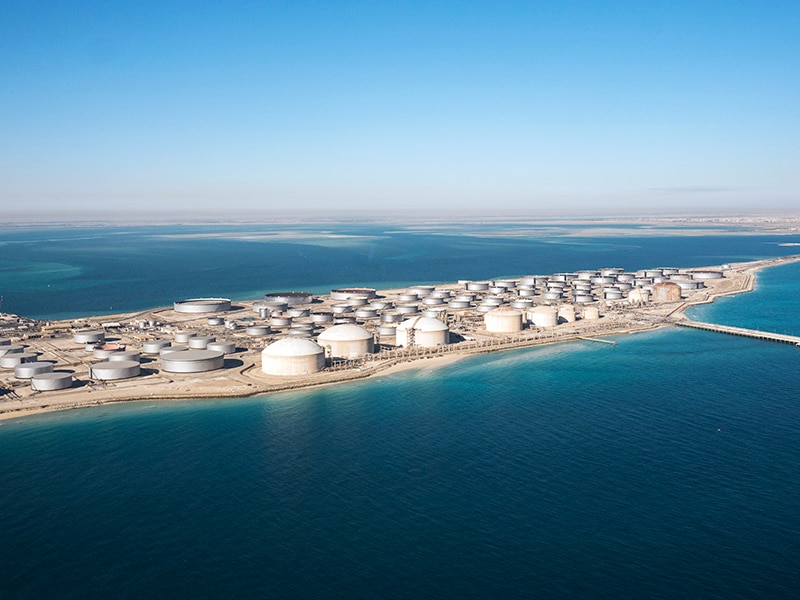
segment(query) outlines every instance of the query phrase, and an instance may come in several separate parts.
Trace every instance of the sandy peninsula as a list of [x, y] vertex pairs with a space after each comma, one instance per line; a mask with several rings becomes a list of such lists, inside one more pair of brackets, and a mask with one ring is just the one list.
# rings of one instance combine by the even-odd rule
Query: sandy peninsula
[[[236, 398], [336, 384], [413, 369], [442, 367], [470, 355], [580, 340], [597, 339], [640, 332], [673, 325], [685, 318], [684, 312], [689, 306], [711, 302], [720, 297], [752, 291], [758, 270], [800, 260], [799, 256], [697, 268], [724, 272], [724, 278], [707, 280], [704, 288], [690, 291], [678, 300], [667, 302], [601, 302], [599, 318], [574, 320], [551, 327], [528, 327], [511, 335], [486, 332], [481, 314], [467, 311], [450, 322], [451, 344], [434, 347], [397, 347], [381, 340], [376, 352], [356, 360], [329, 362], [323, 371], [301, 376], [270, 376], [261, 371], [261, 350], [277, 337], [257, 338], [246, 335], [241, 329], [233, 331], [210, 326], [207, 314], [182, 314], [169, 307], [123, 314], [48, 322], [38, 322], [17, 318], [18, 329], [8, 335], [8, 324], [13, 316], [5, 315], [6, 333], [12, 343], [26, 346], [26, 352], [35, 352], [39, 361], [54, 361], [58, 370], [71, 372], [75, 383], [68, 389], [43, 392], [33, 390], [28, 381], [16, 379], [13, 369], [0, 370], [0, 419], [121, 402], [213, 398]], [[235, 343], [236, 350], [226, 355], [222, 368], [200, 373], [169, 373], [161, 369], [158, 355], [142, 357], [140, 375], [129, 379], [102, 381], [90, 378], [90, 367], [97, 359], [73, 340], [74, 331], [99, 328], [106, 332], [106, 339], [131, 349], [141, 348], [145, 341], [167, 337], [180, 330], [190, 329]], [[237, 302], [225, 317], [253, 320], [253, 302]], [[404, 290], [381, 290], [377, 297], [395, 299]], [[462, 290], [464, 282], [436, 286], [437, 290]], [[329, 298], [314, 298], [323, 308]], [[141, 328], [142, 322], [156, 325]]]

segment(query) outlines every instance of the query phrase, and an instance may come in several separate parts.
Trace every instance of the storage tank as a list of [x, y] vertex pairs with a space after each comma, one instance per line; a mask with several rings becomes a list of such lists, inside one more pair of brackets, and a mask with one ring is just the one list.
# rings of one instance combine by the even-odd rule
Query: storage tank
[[0, 356], [4, 356], [10, 354], [21, 353], [25, 351], [25, 346], [21, 345], [13, 344], [6, 345], [0, 346]]
[[75, 332], [73, 336], [73, 340], [76, 344], [97, 343], [105, 340], [105, 332], [101, 330], [86, 330], [84, 331]]
[[184, 331], [179, 331], [174, 334], [174, 338], [176, 342], [183, 343], [188, 343], [189, 339], [196, 336], [198, 332], [189, 330], [182, 330]]
[[441, 345], [445, 345], [449, 343], [449, 329], [447, 325], [438, 319], [420, 316], [409, 319], [398, 325], [396, 332], [396, 342], [398, 346], [408, 347], [412, 346], [427, 347], [435, 347]]
[[528, 321], [533, 325], [537, 327], [555, 327], [557, 324], [557, 308], [550, 306], [537, 306], [528, 311]]
[[691, 271], [690, 273], [695, 280], [710, 280], [719, 279], [723, 278], [723, 274], [721, 271], [705, 270], [699, 270], [695, 271]]
[[206, 348], [207, 350], [212, 351], [222, 352], [224, 354], [230, 354], [236, 352], [236, 346], [234, 342], [214, 341], [216, 342], [209, 343]]
[[665, 302], [676, 302], [681, 300], [681, 286], [674, 282], [661, 282], [653, 285], [652, 292], [652, 297], [654, 302], [664, 303]]
[[253, 325], [245, 329], [245, 334], [249, 336], [256, 337], [260, 337], [264, 336], [269, 335], [272, 331], [270, 327], [265, 325]]
[[205, 349], [209, 343], [216, 341], [216, 337], [212, 336], [196, 336], [188, 340], [188, 345], [190, 349]]
[[67, 372], [47, 372], [35, 375], [31, 380], [31, 388], [36, 391], [51, 391], [71, 388], [73, 384], [72, 374]]
[[583, 320], [599, 320], [600, 316], [599, 308], [595, 306], [586, 306], [583, 311]]
[[570, 323], [576, 321], [576, 313], [574, 305], [568, 304], [563, 304], [558, 307], [557, 315], [557, 319], [559, 323]]
[[119, 361], [123, 360], [140, 362], [140, 352], [133, 350], [124, 350], [116, 352], [110, 354], [107, 358], [108, 361]]
[[14, 368], [20, 364], [34, 362], [38, 361], [38, 354], [31, 352], [17, 352], [13, 353], [7, 353], [1, 356], [0, 357], [0, 367], [10, 369]]
[[523, 327], [523, 314], [520, 310], [509, 307], [499, 307], [491, 310], [484, 315], [484, 323], [487, 332], [508, 334], [513, 333], [519, 333]]
[[169, 352], [161, 355], [161, 366], [163, 371], [177, 373], [189, 373], [206, 372], [222, 368], [224, 364], [224, 356], [222, 352], [213, 350], [203, 349], [190, 349], [190, 350], [175, 352]]
[[374, 342], [373, 335], [363, 327], [353, 324], [344, 324], [331, 327], [318, 335], [318, 343], [325, 348], [329, 357], [334, 358], [353, 358], [372, 353], [374, 349]]
[[650, 294], [645, 290], [638, 288], [630, 290], [628, 297], [628, 302], [635, 305], [646, 304], [650, 298]]
[[173, 308], [175, 312], [182, 313], [205, 313], [222, 312], [231, 310], [231, 300], [223, 298], [194, 298], [174, 302]]
[[89, 371], [89, 378], [103, 381], [127, 379], [140, 375], [140, 363], [137, 361], [108, 361], [96, 363], [90, 366]]
[[489, 281], [471, 281], [467, 283], [465, 289], [468, 291], [487, 291], [490, 285]]
[[313, 323], [321, 324], [326, 323], [331, 323], [333, 320], [333, 313], [329, 312], [315, 312], [310, 314], [310, 318]]
[[287, 306], [297, 306], [313, 303], [313, 298], [312, 294], [305, 292], [275, 292], [273, 293], [268, 293], [264, 295], [264, 300], [268, 302], [281, 303], [285, 304]]
[[331, 290], [330, 295], [331, 300], [337, 301], [346, 300], [351, 296], [356, 295], [366, 295], [370, 298], [374, 298], [376, 295], [376, 290], [372, 288], [340, 288]]
[[158, 354], [162, 348], [169, 347], [171, 346], [171, 342], [167, 340], [153, 340], [151, 341], [147, 341], [143, 343], [143, 353], [148, 354]]
[[262, 352], [262, 370], [266, 375], [287, 376], [305, 375], [318, 372], [325, 366], [324, 349], [313, 341], [303, 338], [286, 337], [267, 346]]
[[428, 285], [416, 285], [408, 288], [408, 292], [417, 294], [420, 297], [427, 297], [434, 291], [435, 287]]
[[54, 368], [54, 362], [47, 361], [23, 363], [14, 366], [14, 374], [17, 379], [31, 379], [35, 376], [44, 373], [52, 372]]

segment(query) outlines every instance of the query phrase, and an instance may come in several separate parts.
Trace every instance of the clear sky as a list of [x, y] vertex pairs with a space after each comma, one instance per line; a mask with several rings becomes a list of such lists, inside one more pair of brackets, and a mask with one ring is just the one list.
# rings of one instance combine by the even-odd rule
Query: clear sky
[[526, 2], [414, 1], [149, 2], [29, 1], [5, 2], [0, 13], [0, 205], [3, 209], [216, 208], [257, 209], [316, 208], [446, 208], [495, 211], [583, 212], [769, 209], [800, 209], [800, 1], [530, 1]]

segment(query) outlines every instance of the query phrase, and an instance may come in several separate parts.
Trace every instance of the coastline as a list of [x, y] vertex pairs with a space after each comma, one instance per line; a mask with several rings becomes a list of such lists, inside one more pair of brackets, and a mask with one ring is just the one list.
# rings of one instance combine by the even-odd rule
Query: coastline
[[[258, 352], [250, 351], [233, 360], [226, 360], [225, 368], [207, 373], [160, 374], [156, 371], [148, 376], [105, 383], [84, 382], [79, 387], [16, 398], [5, 398], [0, 401], [0, 420], [10, 419], [51, 412], [127, 402], [242, 398], [268, 395], [277, 392], [307, 389], [399, 373], [409, 370], [442, 368], [472, 355], [612, 336], [633, 334], [671, 326], [677, 321], [687, 319], [684, 312], [688, 307], [712, 302], [718, 298], [753, 291], [757, 273], [762, 269], [800, 261], [800, 255], [732, 264], [728, 272], [733, 276], [718, 280], [714, 285], [679, 302], [653, 306], [646, 310], [619, 315], [609, 311], [605, 318], [595, 323], [580, 322], [554, 327], [550, 332], [512, 336], [485, 336], [480, 339], [431, 348], [419, 348], [399, 353], [385, 352], [370, 356], [357, 367], [290, 378], [264, 375], [260, 368]], [[168, 309], [153, 309], [135, 314], [157, 313]]]

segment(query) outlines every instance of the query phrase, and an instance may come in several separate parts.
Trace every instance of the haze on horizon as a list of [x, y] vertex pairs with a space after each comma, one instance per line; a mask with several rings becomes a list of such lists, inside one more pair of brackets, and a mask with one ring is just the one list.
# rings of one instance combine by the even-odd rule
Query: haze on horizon
[[0, 206], [6, 211], [254, 210], [397, 210], [575, 214], [788, 211], [800, 208], [800, 4], [794, 2], [559, 2], [427, 2], [231, 3], [147, 1], [122, 5], [98, 2], [10, 3], [0, 23]]

